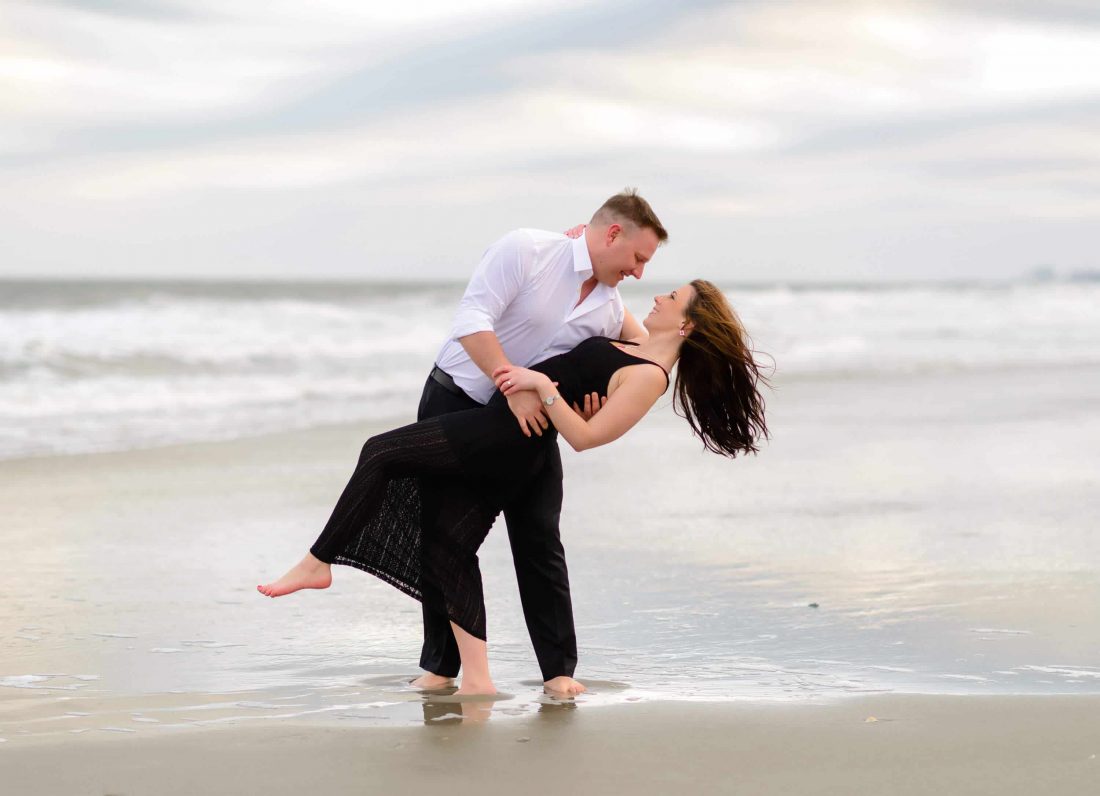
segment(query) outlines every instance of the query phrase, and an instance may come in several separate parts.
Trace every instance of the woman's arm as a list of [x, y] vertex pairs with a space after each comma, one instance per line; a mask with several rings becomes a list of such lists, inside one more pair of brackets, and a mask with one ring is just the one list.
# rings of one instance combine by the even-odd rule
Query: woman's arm
[[[581, 451], [604, 445], [622, 436], [646, 414], [666, 388], [665, 376], [656, 368], [636, 367], [624, 372], [620, 384], [598, 413], [587, 422], [565, 403], [558, 393], [555, 385], [545, 374], [521, 368], [501, 368], [493, 372], [497, 385], [507, 395], [517, 390], [535, 389], [542, 400], [554, 395], [560, 397], [545, 410], [558, 431], [574, 450]], [[513, 383], [509, 386], [501, 386], [508, 381]]]

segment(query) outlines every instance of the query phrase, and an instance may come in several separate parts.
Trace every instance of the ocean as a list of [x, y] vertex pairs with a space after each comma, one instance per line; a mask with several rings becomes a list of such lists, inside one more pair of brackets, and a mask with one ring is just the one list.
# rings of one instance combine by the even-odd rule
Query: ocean
[[[446, 334], [463, 285], [432, 284], [0, 281], [0, 459], [138, 448], [188, 441], [228, 439], [339, 422], [401, 419], [413, 412], [425, 377]], [[875, 286], [724, 286], [768, 364], [782, 381], [1017, 369], [1021, 371], [1100, 363], [1100, 283], [994, 284], [990, 285]], [[653, 292], [675, 286], [627, 281], [621, 288], [628, 306], [640, 319], [648, 312]]]

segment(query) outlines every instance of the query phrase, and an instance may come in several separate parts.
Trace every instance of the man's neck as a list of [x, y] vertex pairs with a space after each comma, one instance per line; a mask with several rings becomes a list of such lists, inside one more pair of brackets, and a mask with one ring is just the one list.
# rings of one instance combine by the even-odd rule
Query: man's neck
[[578, 307], [592, 292], [598, 283], [594, 275], [581, 284], [581, 286], [579, 298], [574, 306], [574, 308]]

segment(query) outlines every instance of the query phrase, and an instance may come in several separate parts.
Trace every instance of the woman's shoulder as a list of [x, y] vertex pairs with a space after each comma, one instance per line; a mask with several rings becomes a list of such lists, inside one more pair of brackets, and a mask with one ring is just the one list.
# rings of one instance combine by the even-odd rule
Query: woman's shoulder
[[659, 394], [663, 394], [669, 385], [670, 381], [668, 374], [662, 366], [655, 362], [642, 360], [642, 358], [637, 358], [637, 364], [624, 369], [622, 376], [622, 386], [629, 384], [635, 388], [647, 392], [655, 389]]

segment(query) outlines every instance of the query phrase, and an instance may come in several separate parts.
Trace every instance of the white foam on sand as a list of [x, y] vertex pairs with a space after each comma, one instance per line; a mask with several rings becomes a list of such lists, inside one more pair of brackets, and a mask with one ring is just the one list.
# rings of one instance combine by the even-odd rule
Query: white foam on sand
[[1066, 666], [1045, 666], [1027, 665], [1019, 668], [1028, 670], [1044, 672], [1076, 678], [1083, 677], [1100, 678], [1100, 670], [1096, 667], [1088, 667], [1078, 666], [1074, 667]]
[[948, 674], [942, 674], [938, 676], [947, 679], [953, 679], [982, 682], [988, 682], [990, 678], [974, 675]]
[[27, 674], [25, 675], [17, 675], [0, 677], [0, 686], [5, 687], [30, 687], [35, 683], [42, 682], [48, 680], [50, 676]]

